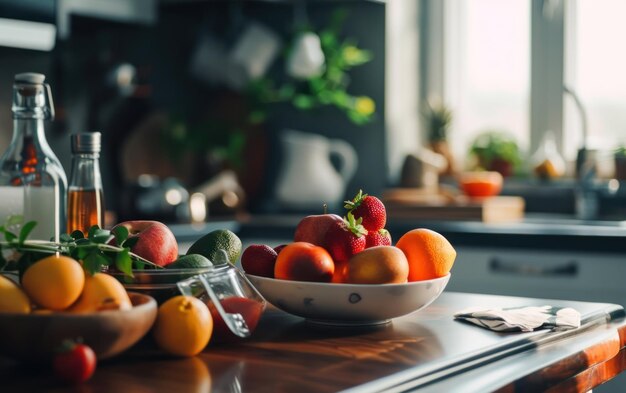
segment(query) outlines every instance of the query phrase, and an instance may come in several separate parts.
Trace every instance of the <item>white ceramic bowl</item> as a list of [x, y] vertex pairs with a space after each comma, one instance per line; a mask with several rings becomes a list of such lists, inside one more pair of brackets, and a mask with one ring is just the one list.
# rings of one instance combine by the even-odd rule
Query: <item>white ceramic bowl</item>
[[392, 318], [399, 317], [422, 309], [430, 304], [442, 293], [450, 278], [450, 274], [440, 278], [403, 284], [382, 284], [376, 285], [324, 283], [281, 280], [256, 276], [247, 274], [248, 278], [266, 300], [281, 310], [307, 319], [319, 323], [347, 325], [362, 325], [388, 323]]

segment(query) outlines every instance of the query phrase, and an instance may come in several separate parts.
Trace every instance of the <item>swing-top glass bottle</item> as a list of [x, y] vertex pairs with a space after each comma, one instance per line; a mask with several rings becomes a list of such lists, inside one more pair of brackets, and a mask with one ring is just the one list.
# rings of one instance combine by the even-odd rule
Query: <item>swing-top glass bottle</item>
[[55, 241], [65, 231], [66, 217], [67, 179], [63, 167], [46, 140], [44, 121], [54, 119], [54, 109], [50, 87], [45, 81], [45, 75], [34, 73], [22, 73], [15, 76], [13, 90], [13, 103], [12, 108], [14, 123], [13, 137], [9, 146], [0, 159], [0, 225], [4, 224], [9, 215], [23, 215], [26, 221], [35, 220], [38, 224], [30, 234], [31, 239], [49, 240], [54, 237]]

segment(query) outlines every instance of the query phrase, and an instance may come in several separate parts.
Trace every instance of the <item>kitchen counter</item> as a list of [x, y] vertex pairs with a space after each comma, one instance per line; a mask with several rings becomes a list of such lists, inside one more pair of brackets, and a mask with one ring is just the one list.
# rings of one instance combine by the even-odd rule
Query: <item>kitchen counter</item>
[[[402, 234], [411, 229], [422, 227], [431, 229], [441, 233], [448, 238], [453, 245], [462, 246], [513, 247], [552, 250], [583, 251], [602, 253], [626, 253], [626, 222], [618, 221], [581, 221], [560, 215], [529, 215], [524, 221], [507, 223], [486, 223], [474, 221], [445, 221], [389, 220], [387, 226], [394, 240], [398, 239]], [[293, 239], [294, 230], [304, 215], [286, 215], [258, 215], [238, 222], [226, 220], [211, 221], [196, 227], [189, 225], [173, 225], [172, 228], [178, 239], [183, 242], [191, 242], [205, 233], [218, 228], [231, 229], [243, 239], [264, 239], [284, 242]]]
[[[211, 345], [197, 357], [185, 359], [172, 359], [158, 352], [147, 340], [118, 358], [100, 363], [92, 379], [80, 388], [92, 392], [149, 392], [196, 391], [270, 392], [282, 391], [315, 392], [349, 391], [353, 392], [404, 391], [418, 389], [435, 392], [518, 391], [542, 391], [550, 388], [582, 391], [590, 389], [620, 373], [626, 366], [626, 323], [622, 306], [597, 303], [549, 301], [552, 305], [575, 307], [583, 316], [583, 326], [579, 329], [557, 332], [543, 330], [527, 333], [496, 333], [452, 319], [453, 312], [471, 306], [489, 306], [493, 307], [548, 304], [547, 300], [444, 292], [435, 303], [423, 310], [395, 320], [390, 324], [374, 327], [332, 327], [310, 324], [302, 319], [271, 308], [264, 314], [253, 338], [229, 345]], [[8, 360], [0, 360], [1, 391], [62, 391], [63, 387], [56, 382], [46, 367], [41, 369], [18, 365]]]

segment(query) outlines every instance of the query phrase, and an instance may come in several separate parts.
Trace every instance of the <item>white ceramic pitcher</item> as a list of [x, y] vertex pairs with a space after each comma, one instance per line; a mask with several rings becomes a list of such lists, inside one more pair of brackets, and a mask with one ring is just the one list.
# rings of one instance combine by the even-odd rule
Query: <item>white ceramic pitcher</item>
[[[279, 174], [276, 191], [276, 198], [282, 207], [300, 209], [315, 209], [321, 212], [324, 202], [332, 208], [336, 207], [343, 201], [346, 185], [354, 175], [357, 168], [357, 154], [353, 147], [345, 141], [336, 139], [329, 139], [320, 135], [291, 130], [285, 130], [281, 136], [283, 151], [283, 163]], [[331, 162], [331, 156], [336, 156], [340, 161], [337, 169]]]

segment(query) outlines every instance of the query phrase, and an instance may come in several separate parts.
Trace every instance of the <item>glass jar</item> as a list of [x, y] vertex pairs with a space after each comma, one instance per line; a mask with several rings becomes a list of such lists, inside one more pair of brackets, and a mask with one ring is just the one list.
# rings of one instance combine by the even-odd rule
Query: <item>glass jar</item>
[[214, 323], [214, 336], [217, 341], [231, 339], [235, 336], [244, 338], [250, 336], [255, 329], [266, 306], [266, 301], [240, 270], [227, 262], [226, 264], [214, 266], [209, 272], [199, 274], [177, 283], [178, 288], [183, 295], [198, 297], [207, 304], [212, 315]]

